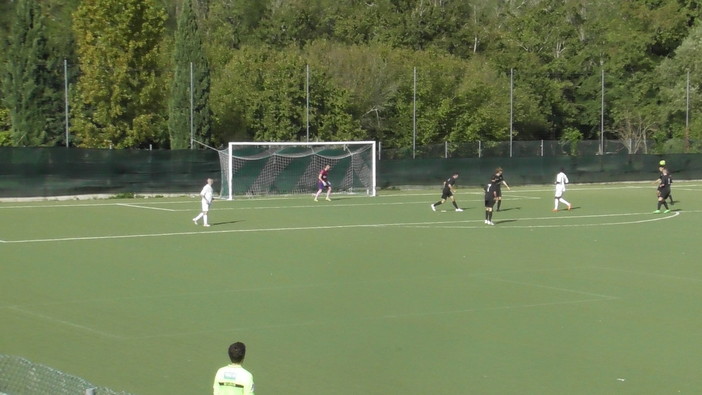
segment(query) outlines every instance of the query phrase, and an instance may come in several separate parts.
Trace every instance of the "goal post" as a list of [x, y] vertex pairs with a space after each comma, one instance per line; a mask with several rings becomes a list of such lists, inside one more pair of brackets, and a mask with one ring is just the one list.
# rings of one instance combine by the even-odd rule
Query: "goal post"
[[317, 178], [320, 171], [327, 164], [331, 166], [329, 177], [334, 192], [364, 193], [370, 196], [376, 196], [376, 141], [339, 141], [330, 142], [229, 142], [227, 151], [220, 151], [220, 163], [222, 174], [222, 185], [220, 196], [230, 200], [236, 195], [251, 196], [301, 194], [314, 193], [317, 189]]

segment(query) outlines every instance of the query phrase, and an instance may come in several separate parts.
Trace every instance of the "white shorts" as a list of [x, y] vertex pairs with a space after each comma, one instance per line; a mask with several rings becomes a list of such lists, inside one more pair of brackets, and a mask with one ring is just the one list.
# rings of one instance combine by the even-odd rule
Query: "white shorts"
[[202, 212], [207, 212], [209, 211], [210, 203], [206, 202], [208, 201], [204, 199], [203, 198], [201, 202]]
[[565, 192], [566, 188], [564, 184], [556, 184], [555, 197], [558, 198], [562, 197], [563, 193]]

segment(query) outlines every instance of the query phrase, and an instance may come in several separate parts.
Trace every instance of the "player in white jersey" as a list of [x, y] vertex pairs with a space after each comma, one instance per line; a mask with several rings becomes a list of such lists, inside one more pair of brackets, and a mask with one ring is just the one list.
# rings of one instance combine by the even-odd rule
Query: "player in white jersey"
[[572, 209], [572, 205], [562, 197], [566, 190], [566, 186], [569, 182], [567, 175], [564, 172], [563, 167], [560, 172], [557, 174], [555, 184], [555, 203], [554, 207], [553, 212], [558, 212], [559, 202], [567, 205], [567, 209], [570, 210]]
[[203, 226], [208, 227], [210, 226], [208, 222], [208, 211], [213, 199], [213, 190], [212, 185], [214, 179], [208, 178], [206, 184], [200, 193], [201, 199], [201, 213], [192, 220], [197, 226], [199, 218], [203, 218]]
[[215, 375], [213, 387], [213, 395], [254, 395], [254, 384], [252, 374], [241, 366], [245, 356], [246, 350], [245, 343], [237, 342], [230, 345], [228, 351], [229, 357], [232, 363], [219, 369]]

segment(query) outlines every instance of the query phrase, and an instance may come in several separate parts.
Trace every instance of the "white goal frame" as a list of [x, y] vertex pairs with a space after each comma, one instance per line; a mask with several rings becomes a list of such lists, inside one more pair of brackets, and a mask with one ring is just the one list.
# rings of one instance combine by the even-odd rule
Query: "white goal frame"
[[234, 151], [235, 147], [257, 146], [304, 147], [344, 146], [354, 146], [365, 145], [371, 147], [371, 164], [370, 185], [367, 186], [367, 194], [370, 196], [376, 196], [377, 183], [377, 179], [376, 175], [377, 171], [377, 143], [374, 141], [334, 141], [330, 142], [229, 142], [227, 151], [221, 153], [226, 153], [227, 157], [226, 163], [227, 163], [226, 175], [227, 189], [228, 194], [221, 197], [232, 201], [234, 197], [233, 189], [234, 183]]

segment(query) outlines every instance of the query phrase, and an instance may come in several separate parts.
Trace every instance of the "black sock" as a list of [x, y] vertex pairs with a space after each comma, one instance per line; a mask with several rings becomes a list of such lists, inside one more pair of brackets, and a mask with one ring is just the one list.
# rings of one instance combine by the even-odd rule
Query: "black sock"
[[501, 205], [501, 200], [498, 200], [497, 203], [497, 209], [499, 212]]
[[660, 210], [662, 205], [662, 201], [658, 201], [657, 208], [659, 210]]
[[441, 203], [443, 202], [439, 201], [435, 203], [434, 206], [437, 206], [443, 204]]
[[666, 201], [664, 200], [662, 203], [665, 207], [666, 211], [667, 209], [668, 211], [669, 207]]
[[489, 216], [489, 211], [485, 211], [485, 219], [488, 220]]
[[458, 204], [454, 201], [452, 201], [453, 206], [457, 209], [460, 208], [456, 205]]
[[488, 220], [491, 221], [492, 219], [493, 213], [492, 211], [488, 211]]

